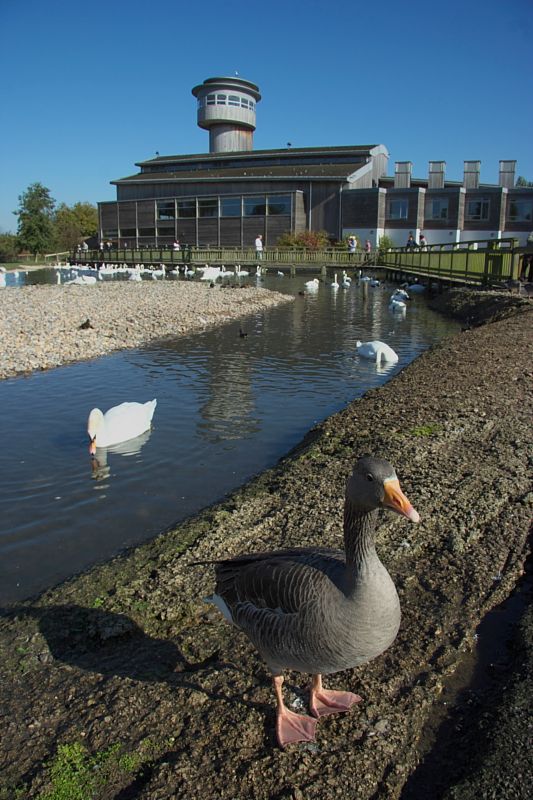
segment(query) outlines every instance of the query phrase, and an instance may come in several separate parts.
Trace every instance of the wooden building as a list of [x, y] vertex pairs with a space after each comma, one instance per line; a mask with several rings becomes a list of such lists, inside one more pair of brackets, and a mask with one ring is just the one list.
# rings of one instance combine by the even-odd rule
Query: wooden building
[[389, 152], [383, 144], [253, 150], [253, 135], [256, 125], [256, 106], [261, 98], [257, 85], [237, 77], [209, 78], [191, 91], [197, 100], [197, 125], [209, 131], [210, 153], [159, 157], [137, 163], [140, 172], [111, 182], [117, 187], [117, 201], [99, 203], [100, 238], [123, 247], [166, 246], [179, 239], [181, 245], [251, 247], [260, 233], [266, 246], [275, 246], [282, 233], [325, 230], [333, 241], [355, 232], [361, 242], [368, 238], [375, 247], [382, 235], [388, 235], [396, 245], [404, 245], [410, 231], [417, 237], [423, 231], [429, 244], [515, 236], [523, 244], [533, 228], [533, 190], [514, 187], [515, 161], [501, 161], [499, 185], [480, 184], [480, 161], [465, 161], [463, 182], [450, 182], [445, 180], [445, 161], [431, 161], [427, 179], [412, 178], [412, 162], [396, 162], [394, 177], [387, 177]]

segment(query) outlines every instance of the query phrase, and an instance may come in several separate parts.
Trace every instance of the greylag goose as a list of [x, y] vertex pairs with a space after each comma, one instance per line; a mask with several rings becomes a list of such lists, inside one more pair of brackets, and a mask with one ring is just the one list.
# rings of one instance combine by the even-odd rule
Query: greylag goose
[[375, 551], [375, 531], [379, 508], [388, 508], [415, 523], [420, 517], [401, 490], [394, 468], [384, 459], [366, 455], [358, 460], [346, 487], [344, 514], [344, 551], [326, 548], [299, 548], [238, 556], [231, 559], [216, 562], [216, 589], [208, 601], [214, 603], [227, 619], [243, 631], [255, 646], [271, 670], [277, 702], [276, 734], [279, 744], [284, 748], [288, 743], [314, 740], [316, 719], [293, 712], [284, 704], [282, 692], [284, 670], [294, 670], [311, 674], [310, 710], [314, 717], [345, 711], [362, 699], [351, 692], [326, 690], [322, 685], [322, 675], [335, 673], [370, 661], [388, 648], [396, 637], [400, 622], [400, 607], [395, 585]]

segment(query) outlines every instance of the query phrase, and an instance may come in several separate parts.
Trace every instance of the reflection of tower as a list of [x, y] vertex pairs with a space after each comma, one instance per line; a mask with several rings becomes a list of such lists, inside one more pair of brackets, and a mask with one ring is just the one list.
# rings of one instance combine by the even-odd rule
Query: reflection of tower
[[201, 84], [194, 87], [191, 91], [198, 101], [197, 122], [200, 127], [209, 130], [210, 140], [209, 149], [210, 153], [238, 151], [249, 151], [253, 149], [253, 132], [256, 126], [256, 103], [262, 99], [257, 85], [237, 77], [216, 77], [207, 79]]
[[202, 420], [198, 426], [199, 434], [211, 441], [226, 441], [249, 438], [261, 427], [255, 409], [255, 403], [252, 391], [251, 365], [249, 360], [242, 352], [236, 351], [228, 355], [217, 352], [209, 357], [210, 394], [200, 409]]

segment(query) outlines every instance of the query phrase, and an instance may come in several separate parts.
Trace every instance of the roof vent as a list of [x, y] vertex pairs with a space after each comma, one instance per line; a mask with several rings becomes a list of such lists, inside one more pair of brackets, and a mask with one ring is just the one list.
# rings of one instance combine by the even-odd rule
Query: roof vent
[[410, 188], [411, 182], [412, 162], [408, 161], [402, 162], [395, 162], [395, 167], [394, 188], [402, 188], [400, 189]]
[[479, 188], [480, 168], [481, 161], [464, 161], [464, 177], [463, 184], [465, 189], [475, 189]]
[[429, 161], [428, 185], [428, 189], [440, 189], [444, 188], [445, 182], [445, 175], [446, 161]]
[[515, 184], [515, 180], [516, 160], [499, 160], [499, 187], [513, 188]]

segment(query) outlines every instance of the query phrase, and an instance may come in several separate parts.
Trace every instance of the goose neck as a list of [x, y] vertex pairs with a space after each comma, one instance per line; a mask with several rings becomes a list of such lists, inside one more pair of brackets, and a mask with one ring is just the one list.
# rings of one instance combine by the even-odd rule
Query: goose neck
[[377, 520], [378, 510], [365, 511], [354, 507], [350, 501], [346, 500], [344, 512], [344, 541], [346, 562], [347, 568], [360, 568], [363, 562], [375, 554], [375, 531]]

